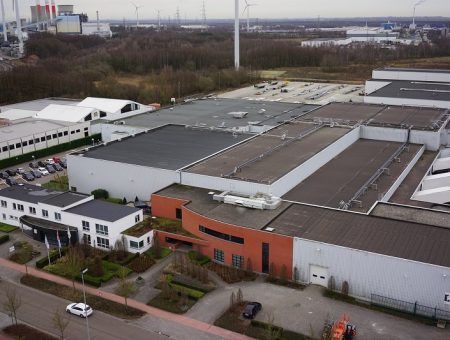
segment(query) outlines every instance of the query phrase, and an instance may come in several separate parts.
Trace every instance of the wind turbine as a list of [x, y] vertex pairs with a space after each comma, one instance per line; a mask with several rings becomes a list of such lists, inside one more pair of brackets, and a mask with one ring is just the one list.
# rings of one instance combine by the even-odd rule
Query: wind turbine
[[243, 14], [246, 10], [247, 12], [247, 32], [251, 31], [250, 30], [250, 7], [257, 6], [257, 4], [248, 3], [248, 2], [249, 1], [245, 0], [246, 6], [244, 9]]
[[135, 3], [131, 2], [131, 4], [135, 7], [136, 19], [136, 26], [138, 29], [139, 25], [139, 9], [143, 7], [144, 6], [137, 6]]
[[4, 6], [4, 0], [0, 0], [0, 5], [2, 13], [2, 17], [3, 33], [3, 37], [5, 42], [7, 42], [8, 41], [6, 27], [5, 11]]
[[240, 39], [240, 34], [239, 29], [240, 31], [239, 16], [239, 0], [235, 0], [235, 44], [234, 48], [235, 54], [235, 66], [236, 70], [239, 70], [240, 66], [240, 44], [239, 37]]

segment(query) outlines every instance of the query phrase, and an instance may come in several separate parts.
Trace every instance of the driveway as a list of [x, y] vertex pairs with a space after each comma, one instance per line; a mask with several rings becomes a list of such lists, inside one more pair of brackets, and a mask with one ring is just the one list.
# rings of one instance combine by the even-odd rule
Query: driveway
[[323, 288], [316, 286], [310, 286], [301, 291], [261, 282], [246, 282], [222, 287], [208, 294], [187, 312], [186, 316], [212, 324], [228, 307], [231, 293], [237, 292], [238, 288], [242, 289], [244, 300], [252, 300], [262, 302], [263, 310], [257, 315], [256, 320], [266, 322], [268, 314], [272, 314], [277, 325], [290, 330], [316, 337], [320, 336], [325, 320], [329, 319], [336, 320], [345, 312], [357, 327], [359, 338], [364, 339], [421, 339], [425, 340], [436, 339], [450, 339], [450, 329], [440, 329], [357, 306], [323, 297], [322, 294]]

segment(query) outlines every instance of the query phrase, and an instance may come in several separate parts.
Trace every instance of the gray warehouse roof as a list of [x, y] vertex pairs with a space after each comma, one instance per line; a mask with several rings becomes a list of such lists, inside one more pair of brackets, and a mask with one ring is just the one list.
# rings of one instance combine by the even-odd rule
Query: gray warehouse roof
[[49, 131], [53, 131], [66, 128], [70, 126], [76, 125], [77, 123], [64, 122], [58, 121], [51, 121], [28, 118], [30, 119], [19, 120], [10, 125], [0, 127], [0, 142], [7, 141], [24, 137], [32, 136], [34, 134], [44, 133]]
[[[367, 95], [370, 97], [404, 98], [413, 99], [418, 99], [438, 101], [450, 101], [450, 94], [449, 85], [437, 82], [390, 80], [391, 83]], [[371, 80], [377, 81], [377, 79], [373, 79]], [[379, 80], [383, 82], [387, 80]]]
[[[314, 105], [306, 105], [274, 102], [258, 101], [253, 102], [240, 99], [222, 99], [217, 99], [197, 100], [170, 108], [159, 110], [155, 112], [139, 115], [121, 120], [125, 121], [127, 125], [152, 128], [168, 124], [175, 124], [208, 127], [214, 127], [229, 128], [247, 126], [249, 123], [274, 126], [285, 121], [318, 107]], [[240, 119], [233, 118], [229, 113], [231, 112], [249, 112], [244, 118]]]
[[100, 200], [92, 200], [90, 201], [66, 210], [68, 212], [74, 214], [93, 218], [101, 220], [110, 222], [114, 222], [130, 215], [134, 213], [137, 213], [140, 209], [122, 205], [107, 202]]
[[157, 129], [118, 141], [106, 145], [93, 148], [83, 154], [86, 157], [145, 166], [162, 168], [172, 170], [177, 170], [249, 138], [249, 135], [235, 134], [219, 131], [214, 131], [207, 129], [196, 129], [173, 125], [169, 125]]
[[16, 104], [11, 104], [0, 107], [0, 112], [2, 112], [11, 109], [17, 109], [35, 111], [41, 111], [46, 107], [51, 104], [66, 105], [77, 105], [81, 100], [75, 100], [63, 98], [44, 98], [46, 99], [41, 99], [24, 102], [14, 103]]
[[450, 73], [450, 71], [445, 69], [430, 69], [410, 68], [400, 68], [390, 67], [386, 67], [384, 68], [379, 68], [375, 70], [378, 71], [383, 71], [402, 72], [411, 72], [430, 73]]
[[427, 225], [364, 215], [344, 211], [294, 204], [269, 225], [275, 228], [274, 232], [291, 236], [380, 254], [448, 267], [450, 266], [450, 228], [435, 227]]

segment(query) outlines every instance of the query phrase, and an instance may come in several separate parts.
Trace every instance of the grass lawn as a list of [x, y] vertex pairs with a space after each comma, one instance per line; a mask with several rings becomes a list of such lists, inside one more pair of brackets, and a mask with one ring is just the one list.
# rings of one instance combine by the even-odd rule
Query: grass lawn
[[172, 252], [173, 251], [168, 248], [166, 248], [162, 247], [160, 251], [160, 257], [158, 258], [156, 258], [154, 250], [154, 248], [152, 247], [144, 253], [145, 255], [150, 257], [154, 259], [162, 259], [170, 255]]
[[69, 189], [69, 185], [68, 176], [59, 176], [54, 179], [53, 178], [50, 182], [42, 184], [42, 188], [43, 187], [47, 189], [63, 191], [68, 191]]
[[245, 303], [243, 303], [227, 310], [224, 314], [215, 321], [214, 324], [219, 327], [230, 330], [234, 332], [244, 334], [250, 337], [258, 339], [297, 340], [312, 340], [313, 338], [291, 331], [275, 326], [277, 325], [272, 326], [272, 333], [268, 330], [268, 326], [266, 323], [247, 320], [243, 319], [241, 316]]
[[[47, 280], [31, 276], [32, 275], [26, 275], [21, 277], [21, 283], [28, 286], [70, 301], [83, 301], [83, 295], [81, 291], [73, 290], [73, 288], [55, 283]], [[102, 297], [86, 294], [87, 304], [91, 306], [94, 310], [98, 310], [115, 316], [124, 319], [136, 319], [141, 317], [147, 313], [130, 307], [126, 308], [125, 305], [101, 298]]]
[[0, 231], [2, 232], [9, 233], [17, 229], [17, 227], [10, 225], [2, 223], [0, 223]]
[[30, 340], [56, 340], [60, 338], [52, 336], [37, 329], [27, 325], [21, 324], [16, 325], [11, 325], [4, 328], [3, 332], [8, 335], [15, 339]]
[[147, 305], [173, 313], [178, 314], [182, 314], [186, 312], [194, 305], [195, 305], [196, 301], [192, 299], [188, 299], [186, 300], [186, 304], [182, 305], [177, 301], [170, 300], [165, 298], [163, 293], [161, 293], [147, 303], [149, 304]]

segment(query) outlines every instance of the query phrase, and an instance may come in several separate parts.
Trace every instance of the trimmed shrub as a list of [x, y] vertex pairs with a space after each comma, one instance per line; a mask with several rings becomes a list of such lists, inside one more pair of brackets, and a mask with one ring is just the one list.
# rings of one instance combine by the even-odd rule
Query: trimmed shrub
[[109, 194], [107, 190], [103, 189], [97, 189], [93, 191], [92, 190], [91, 195], [93, 195], [95, 199], [102, 199], [107, 200], [109, 198]]
[[140, 256], [136, 258], [130, 263], [129, 262], [128, 267], [132, 270], [137, 273], [142, 273], [146, 271], [155, 264], [155, 261], [151, 258], [147, 256], [143, 255], [145, 256]]
[[186, 287], [186, 286], [173, 283], [170, 283], [169, 286], [175, 290], [180, 293], [183, 293], [189, 296], [189, 297], [197, 300], [201, 298], [206, 294], [198, 290]]
[[202, 265], [207, 264], [209, 261], [210, 263], [210, 258], [204, 255], [199, 252], [193, 250], [188, 252], [188, 256], [191, 261], [197, 264]]
[[[40, 269], [41, 269], [48, 265], [48, 257], [46, 256], [41, 259], [37, 261], [36, 262], [36, 267]], [[55, 249], [50, 251], [50, 262], [52, 263], [56, 261], [59, 257], [59, 253], [58, 249]], [[61, 255], [64, 256], [67, 252], [67, 248], [62, 248], [61, 251]]]
[[5, 242], [9, 241], [10, 238], [9, 235], [4, 235], [0, 236], [0, 244], [7, 243]]

